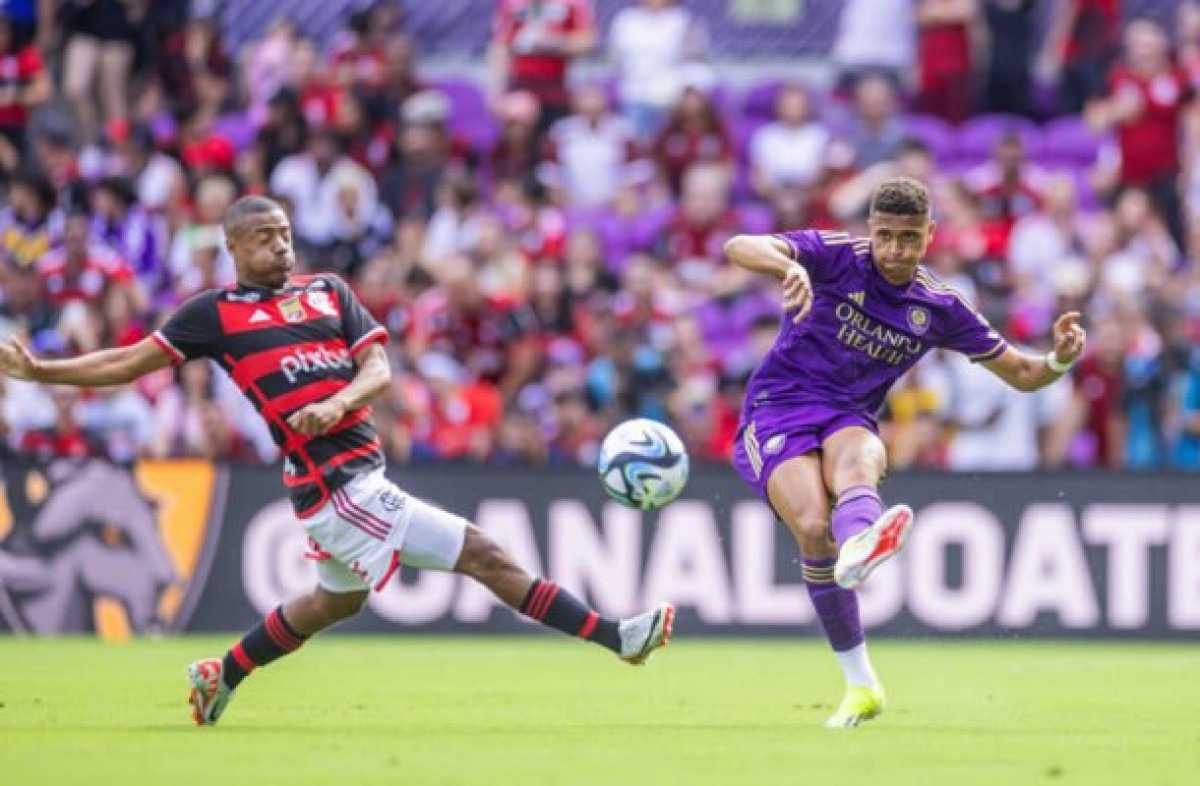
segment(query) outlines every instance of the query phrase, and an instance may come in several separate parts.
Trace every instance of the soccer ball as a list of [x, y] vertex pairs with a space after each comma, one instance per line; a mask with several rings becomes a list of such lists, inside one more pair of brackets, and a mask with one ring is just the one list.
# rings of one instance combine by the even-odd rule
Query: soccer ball
[[611, 497], [627, 506], [643, 510], [656, 510], [674, 500], [684, 488], [689, 474], [689, 459], [681, 439], [672, 429], [658, 422], [646, 419], [632, 419], [619, 424], [610, 431], [603, 441], [598, 462], [598, 471], [605, 490]]

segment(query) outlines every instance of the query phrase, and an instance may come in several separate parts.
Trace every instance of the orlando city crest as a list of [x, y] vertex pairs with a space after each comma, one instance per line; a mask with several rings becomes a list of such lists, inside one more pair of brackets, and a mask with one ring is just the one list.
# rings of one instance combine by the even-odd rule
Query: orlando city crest
[[281, 301], [278, 306], [281, 314], [285, 321], [289, 323], [299, 323], [305, 321], [305, 311], [298, 295]]
[[99, 460], [58, 460], [48, 464], [12, 461], [3, 464], [3, 495], [0, 499], [0, 628], [39, 635], [94, 632], [107, 639], [123, 639], [135, 634], [182, 631], [197, 605], [214, 558], [223, 512], [225, 473], [206, 461], [143, 462], [134, 469]]
[[924, 335], [928, 330], [930, 322], [930, 315], [927, 309], [918, 306], [914, 306], [909, 308], [907, 316], [907, 322], [910, 329], [915, 333], [919, 335]]

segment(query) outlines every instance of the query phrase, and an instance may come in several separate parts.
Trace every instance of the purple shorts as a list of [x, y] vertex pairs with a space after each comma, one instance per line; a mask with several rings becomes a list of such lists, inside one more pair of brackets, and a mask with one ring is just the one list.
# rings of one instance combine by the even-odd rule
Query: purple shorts
[[787, 460], [818, 450], [829, 436], [848, 427], [861, 426], [878, 435], [877, 423], [873, 416], [860, 412], [845, 411], [819, 404], [810, 404], [787, 407], [759, 407], [744, 413], [734, 444], [733, 463], [740, 476], [768, 503], [767, 485], [770, 476], [776, 467]]

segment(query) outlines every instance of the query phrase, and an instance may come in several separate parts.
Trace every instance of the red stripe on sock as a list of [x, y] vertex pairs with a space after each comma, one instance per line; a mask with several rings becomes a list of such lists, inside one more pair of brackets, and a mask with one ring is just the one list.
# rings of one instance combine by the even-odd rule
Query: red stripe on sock
[[547, 591], [543, 593], [543, 597], [538, 606], [535, 617], [538, 621], [542, 621], [549, 610], [553, 601], [560, 589], [558, 585], [549, 581], [547, 584]]
[[588, 639], [594, 631], [598, 621], [598, 613], [594, 611], [591, 611], [577, 634], [577, 636], [583, 639]]
[[527, 616], [534, 616], [534, 612], [537, 607], [539, 600], [545, 591], [547, 582], [538, 580], [536, 585], [522, 610]]
[[256, 665], [245, 652], [241, 642], [238, 642], [231, 648], [230, 653], [234, 659], [238, 664], [247, 674], [256, 668]]
[[292, 635], [281, 621], [277, 612], [273, 612], [266, 617], [266, 628], [268, 633], [277, 645], [286, 651], [291, 651], [297, 649], [302, 645], [303, 641]]

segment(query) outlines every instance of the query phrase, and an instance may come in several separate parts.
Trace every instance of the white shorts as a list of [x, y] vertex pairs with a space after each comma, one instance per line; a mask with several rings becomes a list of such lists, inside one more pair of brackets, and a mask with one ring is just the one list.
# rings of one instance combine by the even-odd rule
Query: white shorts
[[467, 523], [465, 519], [434, 507], [405, 493], [387, 479], [381, 469], [372, 473], [360, 475], [331, 495], [329, 501], [304, 522], [310, 541], [309, 557], [318, 561], [318, 584], [334, 594], [367, 590], [381, 591], [402, 565], [448, 571], [456, 565], [464, 545]]

